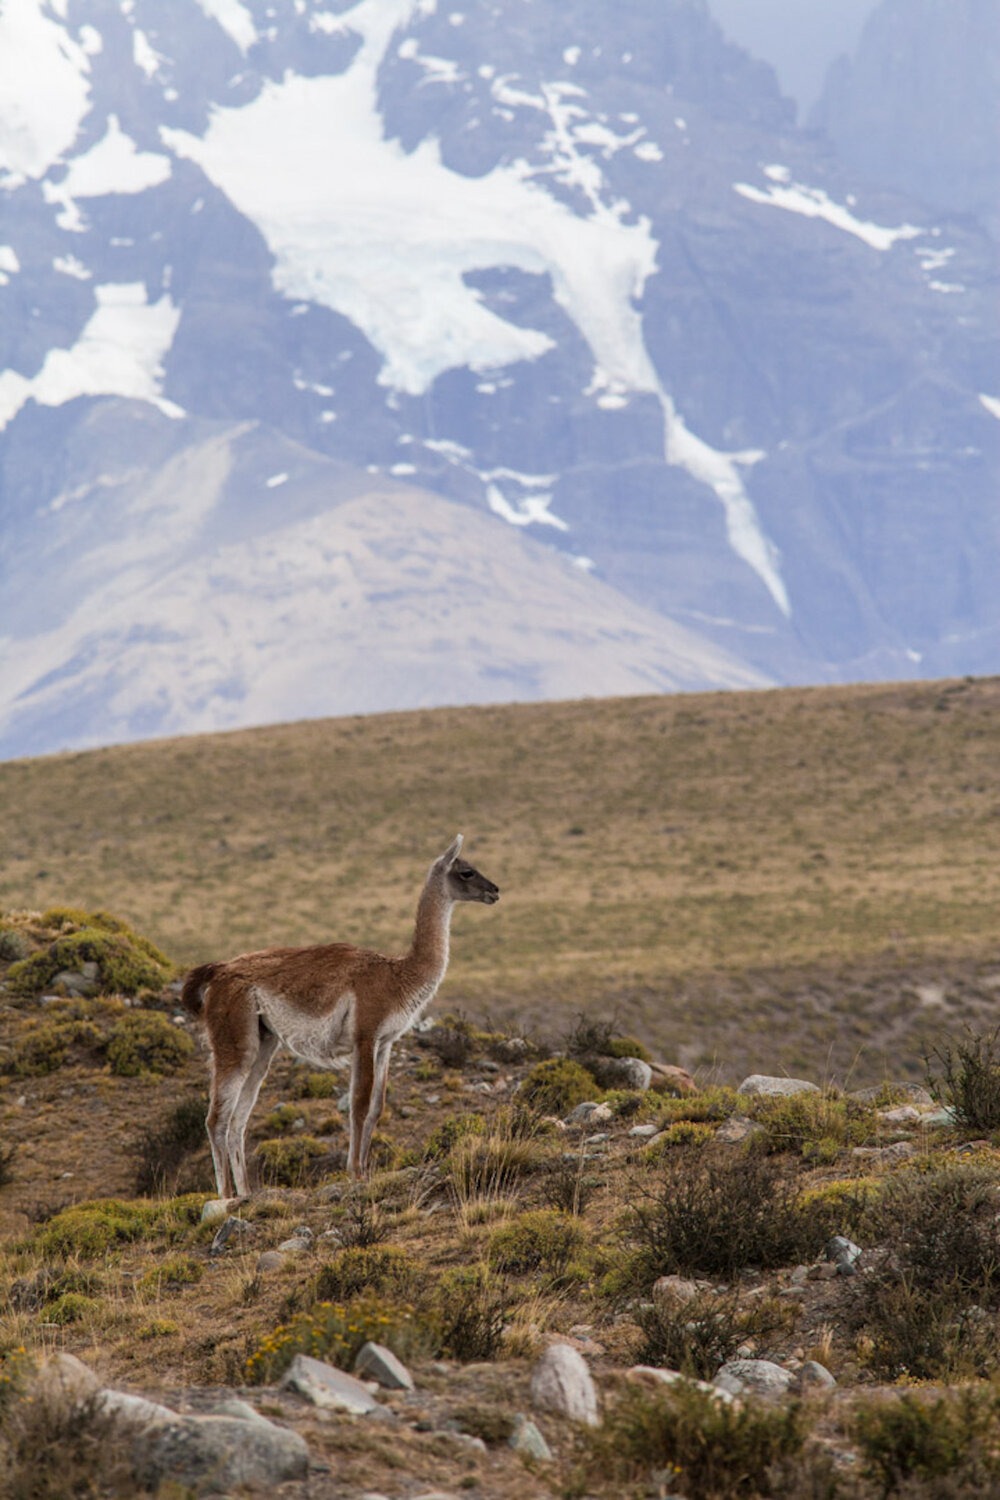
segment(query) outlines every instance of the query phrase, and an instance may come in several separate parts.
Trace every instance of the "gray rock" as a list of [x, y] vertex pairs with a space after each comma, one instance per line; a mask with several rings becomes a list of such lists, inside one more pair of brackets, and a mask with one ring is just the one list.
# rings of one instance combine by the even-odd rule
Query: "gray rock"
[[376, 1381], [380, 1385], [388, 1389], [414, 1390], [413, 1378], [408, 1369], [391, 1350], [376, 1342], [367, 1342], [361, 1349], [356, 1358], [354, 1368], [356, 1374]]
[[827, 1368], [817, 1361], [811, 1360], [805, 1362], [794, 1376], [793, 1389], [796, 1393], [836, 1388], [837, 1383], [836, 1379]]
[[170, 1420], [151, 1427], [134, 1447], [134, 1461], [137, 1477], [152, 1488], [167, 1481], [175, 1485], [190, 1485], [207, 1493], [221, 1493], [237, 1488], [270, 1489], [287, 1481], [305, 1478], [309, 1467], [309, 1450], [304, 1440], [297, 1434], [260, 1418], [252, 1421], [225, 1416], [175, 1416]]
[[694, 1299], [707, 1284], [684, 1278], [678, 1275], [665, 1275], [658, 1278], [652, 1286], [651, 1293], [653, 1301], [678, 1302], [683, 1303]]
[[514, 1431], [508, 1440], [509, 1447], [516, 1451], [541, 1462], [551, 1462], [554, 1456], [544, 1437], [534, 1422], [519, 1412], [515, 1417]]
[[646, 1140], [651, 1138], [660, 1133], [659, 1128], [656, 1124], [648, 1123], [634, 1126], [627, 1131], [628, 1137], [639, 1139]]
[[892, 1083], [885, 1085], [868, 1087], [849, 1093], [848, 1098], [864, 1103], [874, 1103], [882, 1097], [887, 1088], [897, 1095], [901, 1095], [911, 1104], [919, 1108], [933, 1108], [935, 1103], [933, 1097], [927, 1089], [919, 1085], [910, 1083]]
[[730, 1404], [736, 1399], [731, 1392], [719, 1386], [686, 1375], [681, 1372], [664, 1368], [639, 1365], [626, 1370], [625, 1378], [629, 1383], [639, 1385], [651, 1390], [666, 1386], [680, 1385], [686, 1388], [694, 1388], [713, 1397], [719, 1404]]
[[255, 1266], [256, 1273], [269, 1273], [280, 1269], [285, 1263], [285, 1256], [279, 1249], [264, 1251], [258, 1256]]
[[201, 1224], [220, 1223], [228, 1216], [230, 1200], [226, 1199], [210, 1199], [203, 1204], [200, 1219]]
[[610, 1106], [602, 1102], [592, 1101], [584, 1101], [579, 1104], [566, 1116], [565, 1124], [595, 1124], [612, 1119], [612, 1112]]
[[645, 1091], [649, 1089], [653, 1076], [653, 1071], [649, 1064], [641, 1059], [633, 1057], [614, 1057], [595, 1060], [592, 1065], [592, 1070], [602, 1087]]
[[754, 1136], [763, 1132], [764, 1128], [760, 1123], [741, 1115], [733, 1115], [722, 1124], [716, 1132], [715, 1141], [725, 1144], [740, 1144]]
[[97, 995], [100, 989], [98, 964], [93, 961], [86, 961], [76, 970], [63, 970], [56, 974], [51, 982], [53, 986], [62, 986], [71, 997], [87, 998]]
[[548, 1347], [537, 1362], [531, 1377], [531, 1395], [534, 1405], [538, 1408], [555, 1412], [586, 1425], [595, 1426], [599, 1423], [597, 1393], [587, 1364], [577, 1350], [566, 1344], [553, 1344]]
[[748, 1393], [766, 1399], [775, 1399], [787, 1394], [794, 1381], [793, 1373], [770, 1361], [759, 1359], [736, 1359], [722, 1364], [714, 1379], [714, 1384], [720, 1389], [728, 1391], [731, 1395], [738, 1396]]
[[836, 1235], [831, 1238], [826, 1245], [824, 1254], [827, 1261], [854, 1266], [863, 1253], [861, 1248], [848, 1238], [841, 1235]]
[[804, 1092], [821, 1092], [818, 1086], [812, 1082], [791, 1078], [753, 1074], [744, 1079], [737, 1090], [739, 1094], [754, 1096], [786, 1096]]
[[377, 1407], [378, 1403], [366, 1386], [353, 1376], [325, 1362], [299, 1353], [294, 1357], [280, 1384], [282, 1388], [293, 1390], [317, 1407], [363, 1415]]
[[241, 1244], [255, 1236], [257, 1232], [255, 1226], [236, 1216], [228, 1216], [214, 1235], [209, 1254], [219, 1254], [229, 1245]]
[[869, 1160], [875, 1162], [890, 1162], [907, 1158], [916, 1154], [918, 1147], [911, 1141], [906, 1140], [893, 1143], [884, 1147], [852, 1147], [851, 1155], [857, 1158]]
[[877, 1118], [880, 1123], [892, 1125], [902, 1125], [918, 1123], [924, 1118], [924, 1114], [911, 1103], [877, 1111]]
[[276, 1248], [279, 1252], [288, 1253], [300, 1253], [308, 1250], [312, 1247], [313, 1239], [311, 1231], [307, 1237], [297, 1233], [279, 1244]]

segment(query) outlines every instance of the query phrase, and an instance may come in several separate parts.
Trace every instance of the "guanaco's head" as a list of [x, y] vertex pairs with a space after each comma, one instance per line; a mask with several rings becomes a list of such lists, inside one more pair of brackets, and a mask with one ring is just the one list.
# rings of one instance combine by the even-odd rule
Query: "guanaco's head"
[[499, 900], [500, 892], [495, 884], [460, 857], [463, 840], [462, 834], [458, 836], [435, 864], [435, 868], [441, 872], [447, 894], [453, 901], [473, 901], [493, 905]]

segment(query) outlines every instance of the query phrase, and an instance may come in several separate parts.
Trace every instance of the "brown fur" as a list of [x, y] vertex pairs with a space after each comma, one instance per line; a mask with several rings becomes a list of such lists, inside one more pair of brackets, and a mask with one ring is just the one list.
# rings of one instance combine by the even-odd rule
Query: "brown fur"
[[391, 1044], [418, 1018], [434, 996], [447, 968], [451, 911], [458, 901], [496, 902], [499, 888], [460, 858], [461, 835], [431, 867], [419, 902], [412, 941], [407, 952], [395, 958], [347, 944], [327, 944], [304, 948], [274, 948], [245, 954], [227, 962], [203, 964], [191, 972], [182, 988], [182, 1005], [204, 1024], [211, 1052], [211, 1098], [207, 1123], [220, 1196], [227, 1197], [233, 1182], [240, 1195], [249, 1191], [243, 1148], [246, 1124], [275, 1051], [281, 1042], [319, 1066], [331, 1065], [345, 1049], [351, 1052], [350, 1170], [359, 1177], [366, 1173], [372, 1134], [383, 1109]]

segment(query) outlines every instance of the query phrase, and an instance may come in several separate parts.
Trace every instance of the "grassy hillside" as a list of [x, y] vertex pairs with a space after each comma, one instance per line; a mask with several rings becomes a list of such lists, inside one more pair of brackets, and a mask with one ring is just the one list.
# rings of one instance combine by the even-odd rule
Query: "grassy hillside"
[[996, 851], [1000, 804], [996, 768], [1000, 680], [652, 698], [425, 712], [298, 724], [0, 764], [0, 804], [7, 810], [0, 859], [0, 907], [38, 909], [59, 903], [108, 908], [133, 921], [181, 965], [273, 943], [343, 939], [395, 949], [405, 945], [425, 865], [461, 829], [468, 854], [504, 891], [499, 908], [458, 912], [444, 1003], [478, 1016], [570, 1019], [577, 1009], [610, 1013], [689, 1065], [739, 1071], [743, 1065], [880, 1073], [884, 1049], [913, 1051], [919, 1034], [987, 1014], [1000, 979], [994, 956], [1000, 877]]

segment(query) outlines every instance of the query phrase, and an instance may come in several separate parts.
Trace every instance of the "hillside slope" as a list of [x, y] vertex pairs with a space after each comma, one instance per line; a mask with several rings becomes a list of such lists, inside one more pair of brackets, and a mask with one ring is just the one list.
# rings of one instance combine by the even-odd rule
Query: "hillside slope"
[[312, 722], [0, 764], [0, 799], [10, 810], [0, 862], [0, 905], [15, 909], [68, 903], [121, 911], [181, 964], [260, 946], [342, 939], [396, 949], [406, 944], [422, 872], [457, 830], [465, 833], [470, 856], [504, 891], [496, 911], [459, 913], [442, 1006], [551, 1024], [582, 1009], [611, 1012], [686, 1063], [737, 1071], [765, 1045], [776, 1068], [823, 1050], [835, 1070], [881, 1074], [887, 1048], [919, 1056], [920, 1038], [992, 1009], [1000, 973], [995, 954], [997, 897], [995, 749], [1000, 682], [989, 680], [907, 686], [775, 691], [443, 710]]

